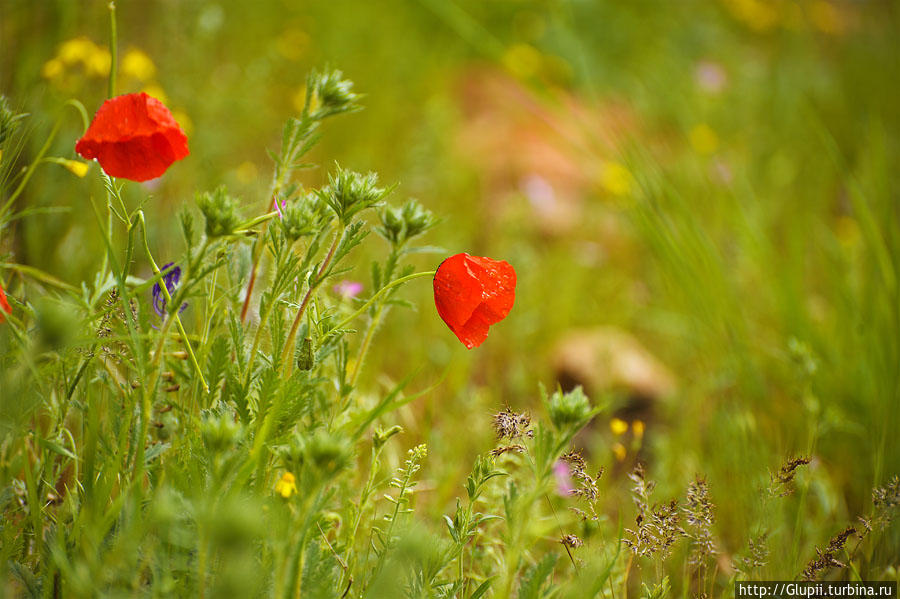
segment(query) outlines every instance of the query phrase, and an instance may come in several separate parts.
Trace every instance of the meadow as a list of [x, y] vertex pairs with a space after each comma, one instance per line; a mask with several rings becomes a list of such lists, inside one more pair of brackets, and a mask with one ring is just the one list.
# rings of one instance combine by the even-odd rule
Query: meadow
[[[735, 580], [900, 580], [900, 23], [900, 7], [888, 0], [562, 0], [210, 1], [4, 0], [0, 16], [0, 596], [21, 597], [627, 597], [733, 597]], [[155, 130], [136, 131], [149, 109]]]

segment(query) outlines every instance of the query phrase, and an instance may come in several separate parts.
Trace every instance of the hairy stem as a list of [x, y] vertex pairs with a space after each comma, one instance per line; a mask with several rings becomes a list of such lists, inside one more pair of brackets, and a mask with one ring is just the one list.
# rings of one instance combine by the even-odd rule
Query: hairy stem
[[[200, 381], [205, 393], [209, 393], [209, 388], [203, 376], [202, 370], [197, 360], [188, 336], [179, 317], [177, 309], [172, 305], [172, 298], [166, 286], [165, 281], [161, 280], [159, 286], [166, 300], [168, 306], [170, 310], [174, 310], [172, 317], [178, 329], [187, 350], [188, 354]], [[139, 220], [142, 226], [143, 237], [146, 255], [151, 265], [154, 275], [159, 276], [161, 272], [150, 251], [145, 219], [143, 212], [139, 210], [137, 214], [137, 220]]]
[[334, 239], [330, 248], [318, 271], [314, 280], [310, 282], [310, 286], [301, 303], [294, 320], [289, 334], [281, 355], [281, 362], [283, 366], [283, 373], [285, 378], [289, 377], [293, 370], [293, 361], [292, 356], [298, 330], [307, 306], [316, 288], [322, 283], [324, 274], [325, 274], [343, 237], [345, 227], [341, 226], [336, 233]]
[[117, 37], [116, 14], [116, 9], [115, 2], [111, 0], [108, 5], [110, 13], [110, 53], [111, 57], [109, 78], [108, 83], [108, 98], [115, 97], [117, 64]]

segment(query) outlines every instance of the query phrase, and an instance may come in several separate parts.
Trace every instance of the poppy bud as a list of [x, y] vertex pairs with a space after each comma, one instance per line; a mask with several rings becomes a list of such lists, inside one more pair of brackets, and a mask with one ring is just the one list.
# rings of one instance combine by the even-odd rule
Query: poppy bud
[[582, 423], [591, 414], [590, 402], [580, 386], [567, 393], [558, 390], [545, 400], [547, 408], [551, 421], [558, 430]]
[[432, 213], [424, 208], [415, 200], [410, 200], [402, 208], [386, 207], [380, 214], [382, 225], [376, 229], [378, 233], [393, 244], [398, 246], [430, 229], [436, 222]]
[[303, 342], [297, 358], [297, 368], [300, 370], [307, 371], [312, 370], [315, 364], [315, 358], [313, 350], [312, 340], [310, 337], [306, 337]]

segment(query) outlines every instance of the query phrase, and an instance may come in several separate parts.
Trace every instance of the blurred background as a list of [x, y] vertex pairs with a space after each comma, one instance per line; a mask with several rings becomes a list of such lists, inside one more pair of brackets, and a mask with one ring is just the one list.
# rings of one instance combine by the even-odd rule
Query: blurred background
[[[479, 349], [466, 351], [433, 310], [430, 284], [417, 280], [402, 291], [419, 309], [394, 309], [376, 338], [361, 385], [373, 392], [421, 367], [412, 386], [425, 389], [446, 373], [445, 382], [401, 413], [406, 445], [429, 443], [424, 510], [447, 511], [474, 457], [494, 446], [489, 416], [505, 406], [538, 412], [538, 387], [583, 385], [592, 398], [611, 398], [615, 425], [604, 416], [578, 439], [592, 463], [607, 466], [610, 514], [627, 507], [625, 472], [640, 456], [664, 497], [677, 494], [696, 473], [707, 476], [726, 553], [745, 545], [748, 525], [761, 517], [760, 490], [787, 457], [812, 454], [803, 511], [810, 516], [810, 539], [819, 542], [869, 507], [871, 488], [900, 471], [900, 302], [898, 298], [900, 138], [900, 9], [897, 2], [873, 0], [713, 0], [705, 1], [495, 0], [271, 1], [138, 0], [118, 3], [119, 93], [146, 91], [166, 103], [189, 136], [191, 155], [156, 181], [125, 186], [132, 206], [145, 200], [158, 257], [182, 252], [175, 213], [197, 192], [225, 183], [243, 201], [245, 217], [264, 212], [283, 121], [300, 110], [308, 70], [327, 64], [342, 69], [365, 97], [364, 111], [329, 121], [301, 183], [317, 187], [336, 163], [399, 184], [390, 201], [415, 197], [443, 219], [426, 241], [446, 251], [415, 257], [417, 269], [432, 270], [444, 256], [462, 251], [509, 261], [519, 273], [516, 306]], [[65, 121], [51, 154], [72, 159], [81, 122], [63, 103], [74, 96], [93, 114], [106, 95], [108, 23], [106, 1], [4, 0], [0, 5], [0, 91], [30, 116], [27, 144], [5, 169], [27, 164], [61, 113]], [[0, 253], [77, 285], [96, 270], [102, 251], [87, 198], [104, 193], [95, 172], [83, 179], [52, 163], [39, 170], [18, 206], [61, 209], [15, 222], [0, 242]], [[385, 250], [373, 235], [359, 250], [358, 268], [346, 276], [370, 292], [369, 259]]]

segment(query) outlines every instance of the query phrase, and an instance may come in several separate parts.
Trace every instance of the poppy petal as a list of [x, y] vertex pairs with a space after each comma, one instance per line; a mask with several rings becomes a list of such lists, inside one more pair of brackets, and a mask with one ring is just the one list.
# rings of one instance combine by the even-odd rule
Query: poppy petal
[[460, 253], [447, 259], [438, 267], [433, 283], [436, 308], [440, 317], [467, 348], [477, 347], [486, 339], [490, 326], [506, 317], [514, 303], [516, 276], [513, 267], [506, 262]]
[[7, 299], [4, 289], [0, 285], [0, 323], [4, 322], [6, 319], [3, 313], [12, 314], [12, 309]]
[[108, 175], [138, 181], [145, 181], [162, 175], [172, 163], [189, 155], [186, 136], [165, 106], [158, 100], [144, 93], [123, 95], [107, 100], [98, 111], [85, 134], [76, 144], [76, 152], [86, 159], [97, 159]]

